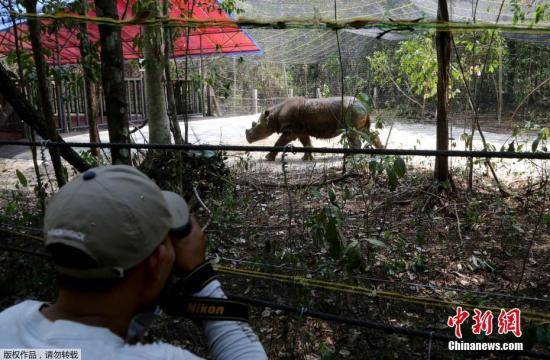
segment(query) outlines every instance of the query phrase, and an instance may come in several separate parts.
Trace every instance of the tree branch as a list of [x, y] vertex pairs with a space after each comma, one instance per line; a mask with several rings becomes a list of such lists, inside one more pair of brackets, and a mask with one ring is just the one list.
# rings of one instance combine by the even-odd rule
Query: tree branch
[[[28, 125], [38, 133], [42, 138], [56, 142], [64, 142], [61, 137], [56, 131], [53, 137], [48, 136], [49, 132], [49, 125], [40, 112], [37, 111], [16, 85], [8, 70], [0, 62], [0, 92], [3, 96], [10, 104], [19, 117]], [[83, 160], [82, 157], [71, 148], [67, 147], [59, 147], [59, 153], [67, 162], [80, 172], [86, 171], [91, 166]]]

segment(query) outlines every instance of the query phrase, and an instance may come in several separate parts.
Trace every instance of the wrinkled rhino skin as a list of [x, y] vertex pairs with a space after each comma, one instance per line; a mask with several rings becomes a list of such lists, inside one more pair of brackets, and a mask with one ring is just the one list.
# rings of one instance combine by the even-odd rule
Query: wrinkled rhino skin
[[[322, 139], [328, 139], [340, 135], [346, 124], [340, 120], [342, 116], [341, 108], [342, 102], [342, 97], [320, 98], [307, 98], [297, 97], [288, 99], [264, 111], [261, 115], [257, 124], [253, 123], [251, 128], [246, 131], [246, 138], [249, 143], [264, 139], [276, 132], [282, 134], [273, 146], [283, 146], [297, 139], [306, 147], [311, 147], [311, 136]], [[370, 119], [366, 109], [360, 102], [353, 97], [344, 97], [344, 116], [354, 128], [368, 133], [370, 125]], [[275, 161], [277, 152], [271, 152], [265, 156], [268, 161]], [[349, 136], [350, 143], [357, 147], [359, 143], [356, 135]], [[384, 147], [377, 136], [372, 143], [378, 148]], [[311, 153], [305, 153], [303, 159], [308, 160], [312, 159]]]

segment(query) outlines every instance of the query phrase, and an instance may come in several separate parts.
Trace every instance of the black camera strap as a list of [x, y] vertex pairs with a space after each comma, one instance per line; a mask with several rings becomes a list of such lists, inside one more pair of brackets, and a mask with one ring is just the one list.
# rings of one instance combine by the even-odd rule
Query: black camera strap
[[182, 316], [194, 320], [214, 320], [241, 321], [248, 322], [249, 316], [249, 305], [243, 302], [228, 299], [199, 297], [194, 297], [191, 295], [198, 292], [211, 282], [216, 279], [216, 274], [210, 262], [205, 261], [190, 272], [175, 272], [173, 281], [163, 294], [161, 298], [161, 307], [166, 314], [173, 316]]
[[166, 313], [176, 316], [183, 316], [193, 320], [232, 321], [238, 321], [249, 322], [249, 305], [245, 303], [229, 299], [207, 298], [193, 297], [187, 298], [174, 298], [165, 309]]

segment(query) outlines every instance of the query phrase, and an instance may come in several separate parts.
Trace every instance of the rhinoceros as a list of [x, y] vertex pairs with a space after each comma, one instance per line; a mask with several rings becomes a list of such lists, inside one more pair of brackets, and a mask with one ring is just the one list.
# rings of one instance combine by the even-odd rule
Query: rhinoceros
[[[346, 127], [345, 122], [341, 120], [342, 97], [318, 98], [309, 98], [298, 97], [287, 99], [281, 103], [269, 108], [262, 113], [257, 123], [253, 122], [251, 128], [245, 131], [247, 142], [251, 143], [264, 139], [276, 132], [281, 134], [274, 146], [283, 146], [297, 139], [306, 147], [311, 147], [311, 141], [310, 136], [321, 139], [328, 139], [340, 135]], [[370, 126], [370, 119], [365, 106], [353, 97], [344, 97], [344, 118], [350, 127], [368, 133]], [[350, 131], [348, 137], [353, 147], [360, 146], [357, 134]], [[266, 155], [267, 161], [274, 161], [278, 152], [271, 152]], [[383, 147], [378, 137], [374, 137], [373, 143], [376, 148]], [[312, 160], [312, 153], [304, 153], [303, 160]]]

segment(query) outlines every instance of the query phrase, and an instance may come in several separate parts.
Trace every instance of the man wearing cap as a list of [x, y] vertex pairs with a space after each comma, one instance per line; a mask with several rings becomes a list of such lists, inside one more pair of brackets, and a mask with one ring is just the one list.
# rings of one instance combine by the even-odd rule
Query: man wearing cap
[[[119, 165], [95, 168], [77, 176], [58, 191], [48, 204], [44, 220], [45, 245], [51, 253], [58, 272], [59, 295], [53, 304], [27, 300], [0, 312], [0, 348], [37, 349], [81, 349], [82, 359], [197, 359], [195, 355], [181, 348], [162, 343], [132, 345], [127, 340], [142, 334], [144, 319], [158, 306], [169, 313], [186, 316], [202, 322], [212, 358], [217, 359], [266, 359], [266, 354], [257, 337], [246, 322], [242, 305], [227, 299], [209, 263], [205, 261], [205, 237], [194, 217], [190, 217], [186, 202], [177, 194], [161, 190], [146, 176], [130, 166]], [[175, 291], [168, 290], [176, 278], [180, 279]]]

